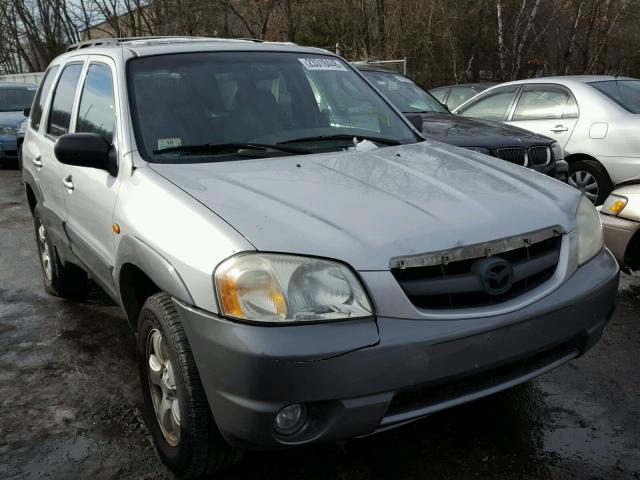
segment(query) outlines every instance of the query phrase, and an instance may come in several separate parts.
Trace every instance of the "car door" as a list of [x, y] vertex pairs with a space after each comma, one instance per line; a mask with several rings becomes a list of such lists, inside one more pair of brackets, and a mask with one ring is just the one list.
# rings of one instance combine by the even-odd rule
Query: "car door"
[[[63, 171], [65, 188], [67, 192], [67, 230], [72, 250], [96, 280], [109, 291], [113, 291], [112, 268], [115, 262], [114, 229], [112, 219], [117, 192], [120, 184], [118, 176], [114, 176], [107, 171], [85, 167], [63, 165]], [[113, 153], [117, 155], [118, 136], [116, 132], [118, 114], [115, 100], [117, 91], [115, 66], [111, 60], [105, 57], [93, 56], [88, 59], [87, 66], [81, 80], [81, 87], [72, 123], [72, 129], [75, 133], [88, 132], [100, 134], [114, 149]]]
[[[83, 60], [74, 60], [62, 66], [59, 75], [55, 75], [56, 69], [51, 69], [51, 78], [48, 74], [43, 83], [43, 92], [47, 82], [55, 80], [55, 85], [50, 95], [50, 100], [45, 104], [44, 92], [39, 98], [32, 116], [27, 151], [23, 152], [26, 160], [34, 166], [39, 187], [43, 198], [39, 208], [43, 220], [54, 243], [59, 247], [66, 247], [68, 243], [63, 228], [67, 216], [65, 193], [62, 184], [62, 165], [56, 158], [54, 151], [55, 140], [61, 135], [68, 132], [77, 86], [83, 66]], [[44, 104], [48, 106], [47, 111], [43, 113], [37, 108], [43, 108]]]
[[468, 103], [463, 105], [456, 113], [465, 116], [501, 122], [506, 121], [520, 86], [518, 85], [510, 85], [483, 92], [477, 96]]
[[563, 148], [568, 142], [577, 122], [579, 114], [575, 98], [567, 87], [556, 84], [526, 84], [520, 94], [510, 119], [507, 123], [550, 137], [559, 142]]

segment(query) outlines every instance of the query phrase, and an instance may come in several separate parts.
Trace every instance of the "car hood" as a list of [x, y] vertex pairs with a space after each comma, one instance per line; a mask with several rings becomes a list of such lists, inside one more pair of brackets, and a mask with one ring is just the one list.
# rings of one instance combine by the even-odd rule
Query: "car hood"
[[15, 112], [0, 112], [0, 125], [7, 126], [18, 127], [25, 117], [22, 111]]
[[366, 152], [346, 152], [212, 163], [180, 164], [149, 164], [151, 168], [208, 207], [232, 226], [260, 251], [284, 252], [341, 259], [359, 270], [387, 270], [392, 257], [441, 250], [503, 238], [557, 225], [568, 231], [574, 228], [579, 192], [549, 177], [472, 152], [435, 142], [426, 141], [418, 144], [383, 148]]
[[463, 147], [482, 147], [492, 149], [510, 147], [522, 147], [527, 148], [534, 145], [549, 145], [554, 141], [549, 138], [520, 128], [486, 120], [464, 117], [447, 113], [443, 114], [420, 114], [423, 120], [422, 134], [428, 138]]

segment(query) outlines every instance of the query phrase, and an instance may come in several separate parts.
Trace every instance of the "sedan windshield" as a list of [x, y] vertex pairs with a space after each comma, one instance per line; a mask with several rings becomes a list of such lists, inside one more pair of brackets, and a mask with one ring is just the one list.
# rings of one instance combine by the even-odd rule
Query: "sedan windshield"
[[0, 86], [0, 111], [6, 112], [9, 111], [21, 111], [31, 106], [36, 90], [36, 86], [30, 86], [6, 87]]
[[404, 76], [390, 72], [370, 71], [362, 71], [363, 75], [372, 83], [403, 113], [448, 113], [447, 109], [431, 95], [422, 89], [411, 80]]
[[607, 80], [609, 81], [589, 82], [590, 85], [617, 103], [631, 113], [640, 114], [640, 80]]
[[137, 142], [141, 152], [148, 161], [170, 163], [258, 158], [354, 148], [358, 142], [368, 140], [379, 147], [419, 141], [407, 125], [380, 96], [347, 65], [336, 57], [303, 53], [249, 52], [205, 52], [144, 57], [129, 62], [128, 76]]

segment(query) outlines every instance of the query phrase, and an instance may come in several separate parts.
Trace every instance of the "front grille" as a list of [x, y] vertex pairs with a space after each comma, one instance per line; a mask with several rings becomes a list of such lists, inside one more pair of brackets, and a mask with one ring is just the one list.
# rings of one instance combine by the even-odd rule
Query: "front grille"
[[545, 147], [540, 146], [538, 147], [533, 147], [529, 148], [528, 153], [528, 167], [539, 167], [547, 165], [550, 161], [551, 157], [550, 147]]
[[526, 149], [522, 148], [506, 148], [496, 150], [497, 156], [501, 159], [522, 166], [526, 166], [527, 160], [527, 153]]
[[[551, 278], [556, 269], [560, 253], [561, 237], [557, 229], [546, 235], [546, 231], [542, 231], [544, 239], [533, 242], [521, 240], [519, 248], [513, 248], [493, 254], [490, 249], [482, 246], [467, 247], [468, 255], [432, 254], [420, 267], [420, 260], [412, 260], [410, 264], [403, 260], [390, 270], [411, 302], [419, 308], [430, 309], [450, 309], [476, 307], [497, 304], [517, 297], [539, 286]], [[488, 257], [505, 260], [510, 263], [513, 271], [513, 283], [508, 290], [495, 294], [489, 293], [484, 282], [479, 262]], [[509, 239], [495, 242], [497, 246], [502, 243], [509, 244]], [[443, 259], [437, 262], [433, 259]]]
[[521, 166], [532, 167], [541, 167], [547, 165], [551, 159], [551, 155], [550, 148], [545, 146], [535, 146], [527, 149], [523, 148], [507, 148], [495, 150], [497, 157], [501, 159]]

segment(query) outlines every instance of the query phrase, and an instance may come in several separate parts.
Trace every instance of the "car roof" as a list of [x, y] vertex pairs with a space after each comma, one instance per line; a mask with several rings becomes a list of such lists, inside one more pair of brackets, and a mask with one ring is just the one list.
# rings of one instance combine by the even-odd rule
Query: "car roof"
[[176, 53], [222, 51], [285, 51], [292, 52], [336, 55], [326, 50], [312, 47], [304, 47], [288, 42], [270, 42], [252, 39], [238, 39], [198, 37], [130, 37], [126, 38], [102, 38], [78, 43], [70, 46], [65, 54], [59, 56], [60, 61], [78, 54], [104, 54], [116, 57], [124, 48], [137, 57]]
[[600, 81], [625, 80], [636, 80], [635, 78], [609, 75], [570, 75], [566, 76], [557, 76], [541, 77], [528, 79], [516, 80], [503, 83], [498, 85], [507, 85], [529, 83], [547, 83], [574, 84], [578, 83], [583, 84]]
[[466, 82], [468, 83], [451, 84], [447, 85], [443, 85], [436, 87], [432, 88], [432, 90], [439, 89], [458, 87], [477, 87], [488, 88], [492, 86], [496, 85], [496, 82]]

